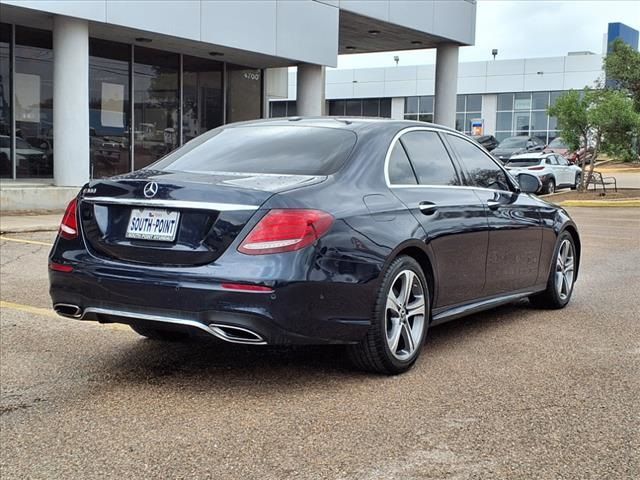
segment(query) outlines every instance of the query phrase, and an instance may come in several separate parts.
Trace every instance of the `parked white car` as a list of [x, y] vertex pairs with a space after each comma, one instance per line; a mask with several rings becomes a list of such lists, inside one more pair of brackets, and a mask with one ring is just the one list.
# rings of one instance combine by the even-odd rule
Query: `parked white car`
[[569, 164], [568, 160], [561, 155], [553, 153], [529, 153], [512, 156], [505, 164], [505, 168], [514, 176], [525, 172], [537, 176], [542, 181], [541, 193], [554, 193], [557, 188], [567, 188], [576, 189], [580, 182], [581, 174], [581, 170], [578, 166]]

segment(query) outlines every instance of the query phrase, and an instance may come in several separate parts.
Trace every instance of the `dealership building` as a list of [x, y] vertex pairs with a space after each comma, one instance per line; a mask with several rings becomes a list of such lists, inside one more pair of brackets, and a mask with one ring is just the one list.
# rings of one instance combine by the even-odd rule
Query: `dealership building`
[[435, 120], [447, 125], [455, 123], [458, 48], [475, 42], [476, 0], [178, 0], [86, 0], [82, 1], [0, 0], [0, 188], [2, 209], [60, 208], [70, 193], [90, 179], [138, 170], [202, 132], [226, 123], [269, 116], [269, 98], [288, 98], [288, 67], [295, 66], [295, 93], [299, 115], [325, 114], [325, 67], [336, 67], [338, 54], [433, 48], [438, 52], [433, 81]]
[[[548, 143], [558, 135], [557, 119], [547, 116], [547, 109], [560, 95], [569, 90], [604, 85], [603, 56], [614, 40], [619, 38], [638, 50], [638, 31], [620, 23], [610, 23], [604, 37], [602, 54], [587, 51], [571, 52], [561, 57], [514, 59], [460, 63], [458, 67], [455, 118], [455, 128], [468, 134], [494, 135], [499, 140], [515, 135], [534, 135]], [[326, 109], [329, 115], [388, 117], [440, 123], [434, 115], [436, 65], [396, 66], [384, 68], [328, 69], [326, 73]], [[287, 99], [270, 101], [270, 116], [277, 117], [298, 115], [296, 97], [296, 74], [290, 71]]]

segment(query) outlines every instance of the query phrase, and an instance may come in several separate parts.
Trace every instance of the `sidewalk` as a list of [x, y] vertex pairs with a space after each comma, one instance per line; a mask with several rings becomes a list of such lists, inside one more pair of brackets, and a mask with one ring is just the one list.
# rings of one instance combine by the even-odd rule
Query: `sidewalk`
[[63, 213], [58, 213], [54, 214], [34, 215], [0, 215], [0, 233], [20, 233], [27, 232], [50, 231], [55, 231], [58, 229]]

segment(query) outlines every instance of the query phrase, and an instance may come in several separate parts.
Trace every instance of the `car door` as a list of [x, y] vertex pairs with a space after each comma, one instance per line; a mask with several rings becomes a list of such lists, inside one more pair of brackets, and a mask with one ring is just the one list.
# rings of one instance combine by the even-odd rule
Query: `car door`
[[562, 184], [566, 186], [567, 185], [574, 185], [575, 179], [574, 170], [570, 166], [568, 162], [562, 155], [557, 154], [555, 155], [557, 163], [557, 167], [562, 173]]
[[567, 178], [567, 173], [563, 167], [559, 164], [558, 159], [555, 154], [549, 156], [545, 159], [545, 163], [547, 167], [553, 174], [555, 178], [556, 186], [560, 186], [567, 183], [566, 176]]
[[436, 130], [419, 127], [404, 130], [394, 142], [388, 161], [387, 181], [392, 191], [410, 210], [426, 232], [425, 241], [432, 250], [435, 261], [434, 272], [437, 280], [434, 301], [435, 308], [463, 303], [481, 296], [485, 280], [485, 261], [488, 245], [488, 225], [484, 206], [471, 189], [462, 187], [460, 175], [441, 138]]
[[536, 284], [542, 236], [541, 221], [536, 201], [527, 194], [521, 194], [508, 178], [506, 172], [487, 154], [460, 135], [446, 133], [445, 138], [462, 166], [466, 184], [471, 187], [486, 208], [489, 226], [489, 242], [486, 263], [486, 280], [483, 292], [484, 296], [493, 296], [525, 289]]

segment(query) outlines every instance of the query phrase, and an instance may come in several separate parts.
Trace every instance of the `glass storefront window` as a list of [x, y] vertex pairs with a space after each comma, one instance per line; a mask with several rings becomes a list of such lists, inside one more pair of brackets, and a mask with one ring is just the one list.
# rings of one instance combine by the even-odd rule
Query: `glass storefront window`
[[434, 97], [432, 96], [423, 96], [418, 98], [420, 98], [419, 112], [422, 113], [434, 113]]
[[48, 31], [15, 26], [15, 90], [13, 94], [15, 113], [15, 133], [16, 137], [15, 168], [17, 178], [53, 178], [53, 67], [52, 34]]
[[515, 112], [514, 121], [514, 135], [528, 135], [530, 128], [530, 111], [524, 112]]
[[365, 99], [362, 103], [362, 112], [363, 116], [370, 117], [379, 117], [379, 99]]
[[514, 110], [531, 110], [531, 92], [524, 92], [522, 93], [516, 93], [514, 101]]
[[235, 65], [227, 64], [227, 78], [228, 82], [227, 91], [227, 115], [226, 122], [229, 123], [257, 119], [261, 118], [262, 114], [262, 72], [258, 69], [250, 69]]
[[179, 96], [178, 82], [179, 78], [179, 55], [163, 51], [139, 47], [135, 47], [134, 54], [134, 164], [135, 170], [147, 166], [177, 147], [179, 143], [179, 126], [178, 122]]
[[383, 118], [391, 118], [391, 98], [381, 98], [380, 101], [380, 109], [379, 116]]
[[406, 97], [405, 100], [405, 113], [408, 114], [413, 114], [418, 113], [418, 104], [419, 100], [417, 99], [420, 97]]
[[514, 97], [513, 93], [507, 93], [503, 94], [497, 94], [497, 111], [512, 111], [513, 109]]
[[103, 178], [131, 171], [130, 130], [131, 126], [130, 87], [130, 72], [131, 46], [92, 38], [89, 45], [89, 95], [90, 143], [90, 166], [91, 178]]
[[183, 56], [183, 100], [182, 119], [183, 139], [184, 143], [207, 131], [223, 124], [223, 113], [222, 64], [211, 60], [188, 56]]
[[510, 112], [497, 112], [497, 125], [496, 127], [498, 131], [505, 130], [503, 131], [512, 130], [513, 113], [509, 111]]
[[360, 100], [347, 100], [346, 103], [346, 115], [349, 116], [361, 116], [362, 114], [362, 101]]
[[11, 72], [10, 47], [12, 32], [12, 26], [7, 24], [0, 24], [0, 178], [10, 178], [13, 176], [12, 161], [12, 145], [11, 138], [12, 134], [11, 119], [11, 103], [10, 76]]
[[547, 121], [548, 117], [546, 111], [542, 110], [543, 111], [532, 111], [531, 116], [531, 130], [547, 130]]
[[482, 109], [482, 95], [467, 95], [466, 106], [466, 110], [469, 111], [481, 111]]
[[532, 110], [546, 110], [549, 105], [549, 92], [534, 92], [532, 95]]
[[459, 112], [464, 112], [465, 110], [465, 102], [466, 96], [464, 95], [457, 95], [456, 98], [456, 111]]

